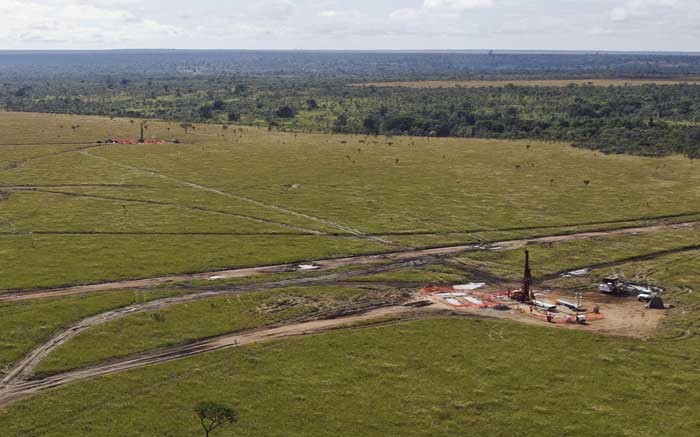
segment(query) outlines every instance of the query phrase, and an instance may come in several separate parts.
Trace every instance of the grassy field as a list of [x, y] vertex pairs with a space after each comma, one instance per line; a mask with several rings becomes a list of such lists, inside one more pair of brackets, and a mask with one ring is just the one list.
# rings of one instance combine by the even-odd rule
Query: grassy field
[[[177, 123], [148, 122], [147, 136], [182, 139], [182, 144], [148, 145], [111, 145], [94, 143], [110, 137], [137, 136], [139, 120], [10, 113], [0, 113], [4, 170], [0, 169], [0, 223], [3, 263], [0, 289], [45, 287], [191, 271], [385, 251], [396, 249], [360, 234], [379, 234], [404, 245], [428, 246], [508, 237], [516, 227], [520, 235], [548, 233], [544, 228], [611, 227], [659, 216], [700, 212], [700, 173], [692, 161], [678, 157], [653, 159], [624, 156], [607, 156], [562, 145], [531, 142], [398, 137], [394, 138], [269, 132], [260, 129], [203, 125], [186, 133]], [[346, 238], [349, 233], [359, 234], [359, 238]]]
[[179, 294], [179, 291], [165, 290], [156, 290], [152, 291], [128, 291], [104, 293], [82, 296], [42, 299], [30, 301], [0, 303], [0, 331], [2, 335], [0, 339], [0, 372], [40, 343], [48, 340], [53, 333], [87, 317], [98, 314], [111, 309], [122, 307], [163, 297]]
[[401, 301], [399, 292], [380, 287], [374, 289], [330, 286], [319, 286], [306, 288], [289, 288], [218, 297], [164, 308], [158, 311], [132, 315], [106, 323], [81, 334], [51, 355], [37, 370], [37, 374], [50, 374], [81, 367], [112, 358], [231, 332], [242, 331], [273, 323], [305, 316], [309, 317], [315, 314], [359, 303]]
[[[407, 247], [424, 247], [697, 220], [700, 216], [700, 173], [695, 162], [678, 156], [657, 159], [604, 155], [555, 143], [283, 133], [245, 127], [198, 126], [186, 133], [177, 123], [148, 122], [147, 136], [182, 139], [181, 145], [107, 145], [96, 141], [137, 135], [140, 120], [0, 113], [0, 290], [28, 289], [392, 251]], [[11, 437], [106, 436], [192, 436], [201, 432], [192, 408], [202, 400], [224, 401], [241, 409], [241, 423], [220, 430], [219, 435], [332, 435], [401, 436], [505, 435], [695, 436], [700, 423], [698, 384], [700, 317], [700, 251], [671, 252], [700, 243], [698, 228], [530, 246], [537, 286], [592, 291], [600, 275], [617, 273], [649, 279], [668, 288], [665, 300], [673, 305], [658, 336], [645, 341], [490, 320], [442, 318], [351, 330], [231, 349], [69, 385], [0, 409], [0, 434]], [[88, 329], [50, 355], [38, 368], [40, 374], [53, 373], [147, 350], [307, 316], [351, 304], [395, 301], [403, 296], [398, 283], [458, 283], [476, 279], [474, 267], [511, 280], [520, 278], [524, 251], [520, 250], [472, 253], [417, 268], [353, 276], [340, 285], [298, 287], [223, 296], [131, 315]], [[162, 296], [329, 273], [290, 272], [221, 281], [197, 281], [140, 292], [127, 291], [2, 304], [0, 308], [0, 368], [6, 367], [57, 331], [93, 314]], [[557, 273], [597, 264], [601, 266], [586, 277], [562, 278]], [[346, 266], [333, 274], [366, 267]]]
[[[312, 303], [322, 297], [345, 300], [349, 292], [356, 299], [357, 290], [331, 287], [320, 287], [308, 289], [280, 290], [240, 296], [218, 298], [205, 301], [170, 307], [156, 314], [141, 314], [127, 317], [96, 328], [78, 336], [49, 357], [37, 371], [44, 373], [55, 373], [105, 360], [109, 358], [247, 328], [246, 323], [269, 323], [266, 314], [261, 314], [255, 309], [267, 301], [286, 301], [297, 295], [304, 299], [314, 296]], [[620, 262], [619, 266], [596, 271], [582, 279], [576, 285], [585, 284], [590, 291], [595, 290], [600, 275], [622, 272], [630, 277], [651, 281], [668, 288], [671, 294], [666, 300], [683, 308], [682, 312], [673, 312], [670, 318], [669, 330], [679, 323], [675, 318], [687, 319], [686, 312], [695, 305], [695, 301], [682, 298], [686, 291], [699, 278], [687, 274], [700, 267], [690, 262], [697, 259], [697, 251], [665, 256], [660, 259], [678, 257], [680, 266], [670, 271], [684, 274], [669, 274], [668, 261], [664, 270], [657, 266], [663, 261], [639, 262], [624, 261], [651, 253], [670, 251], [693, 244], [700, 244], [700, 233], [694, 229], [681, 229], [650, 234], [601, 238], [561, 243], [530, 246], [535, 276], [538, 277], [598, 264]], [[473, 279], [459, 268], [460, 263], [469, 268], [475, 267], [516, 281], [522, 273], [523, 250], [506, 251], [473, 253], [455, 258], [454, 266], [434, 265], [418, 268], [351, 277], [348, 282], [375, 282], [432, 284], [445, 283], [464, 283]], [[292, 313], [309, 310], [305, 305], [289, 307]], [[572, 285], [554, 281], [549, 285], [558, 286]], [[284, 319], [287, 314], [283, 312], [278, 315]], [[366, 290], [359, 295], [366, 296]]]
[[73, 284], [90, 283], [129, 278], [148, 277], [178, 272], [193, 272], [276, 263], [283, 263], [316, 258], [330, 258], [354, 254], [380, 252], [384, 246], [363, 240], [327, 237], [211, 236], [172, 235], [156, 236], [126, 235], [13, 235], [0, 237], [5, 244], [0, 250], [0, 254], [5, 261], [2, 282], [7, 289], [42, 288]]
[[654, 436], [658, 435], [695, 436], [700, 425], [697, 390], [697, 340], [670, 344], [594, 336], [584, 333], [518, 325], [506, 322], [469, 320], [434, 320], [330, 334], [229, 350], [81, 383], [21, 402], [0, 412], [5, 436], [65, 436], [83, 432], [95, 436], [111, 436], [116, 426], [124, 436], [192, 436], [200, 432], [192, 408], [203, 399], [225, 402], [241, 410], [241, 422], [218, 433], [222, 436], [383, 435], [430, 436], [474, 435], [505, 436], [542, 435]]
[[[587, 239], [553, 244], [548, 243], [527, 246], [531, 256], [533, 274], [536, 278], [606, 263], [620, 262], [661, 252], [670, 251], [700, 245], [700, 228], [680, 229], [645, 234]], [[517, 250], [470, 253], [457, 258], [467, 265], [471, 265], [509, 279], [518, 279], [522, 277], [524, 258], [524, 249]]]
[[385, 272], [361, 276], [356, 276], [349, 279], [350, 282], [400, 282], [424, 284], [447, 283], [455, 283], [466, 282], [471, 280], [470, 276], [464, 272], [457, 269], [441, 265], [431, 265], [420, 268]]
[[354, 84], [351, 86], [360, 87], [398, 87], [421, 88], [469, 88], [500, 87], [509, 85], [518, 86], [551, 87], [566, 87], [571, 85], [610, 86], [637, 86], [654, 84], [659, 85], [692, 84], [696, 84], [700, 81], [696, 78], [683, 78], [679, 79], [578, 79], [574, 80], [570, 79], [560, 80], [555, 79], [545, 80], [532, 80], [528, 79], [516, 80], [462, 80], [424, 81], [380, 82], [374, 83]]

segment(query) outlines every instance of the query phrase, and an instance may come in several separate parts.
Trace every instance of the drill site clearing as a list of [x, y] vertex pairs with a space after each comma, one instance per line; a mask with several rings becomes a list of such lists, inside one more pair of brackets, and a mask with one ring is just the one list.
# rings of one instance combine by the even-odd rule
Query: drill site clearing
[[669, 307], [663, 303], [663, 288], [630, 282], [616, 276], [603, 278], [597, 290], [581, 292], [533, 287], [529, 255], [526, 250], [525, 257], [525, 270], [522, 283], [519, 288], [502, 284], [473, 283], [453, 285], [427, 286], [421, 289], [420, 293], [427, 303], [458, 312], [514, 320], [522, 323], [539, 324], [572, 329], [579, 329], [604, 334], [640, 338], [651, 337], [661, 323]]

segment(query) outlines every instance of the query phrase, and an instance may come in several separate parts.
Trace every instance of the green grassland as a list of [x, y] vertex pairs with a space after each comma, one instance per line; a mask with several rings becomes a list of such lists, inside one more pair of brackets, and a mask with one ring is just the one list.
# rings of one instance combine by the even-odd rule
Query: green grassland
[[[181, 145], [105, 145], [95, 141], [137, 135], [140, 120], [9, 113], [0, 114], [0, 222], [0, 290], [26, 289], [392, 251], [400, 248], [369, 237], [372, 233], [405, 246], [423, 247], [645, 225], [667, 216], [666, 223], [700, 217], [700, 175], [696, 162], [676, 156], [656, 159], [598, 154], [557, 143], [282, 133], [260, 129], [203, 125], [185, 133], [178, 123], [148, 122], [147, 136], [182, 139]], [[113, 436], [193, 436], [201, 431], [191, 408], [202, 400], [222, 401], [241, 409], [241, 423], [220, 430], [219, 435], [377, 435], [513, 435], [695, 436], [700, 423], [698, 384], [700, 317], [700, 257], [697, 251], [671, 253], [644, 261], [629, 262], [632, 258], [700, 244], [700, 232], [689, 228], [645, 234], [530, 246], [536, 278], [601, 263], [619, 262], [580, 278], [556, 278], [537, 285], [590, 290], [600, 275], [617, 272], [646, 278], [668, 288], [666, 302], [674, 304], [659, 336], [644, 341], [473, 318], [443, 318], [351, 330], [226, 350], [78, 383], [26, 399], [0, 410], [2, 436]], [[37, 371], [52, 373], [154, 348], [300, 318], [361, 301], [383, 301], [400, 293], [385, 285], [359, 285], [299, 287], [223, 296], [131, 315], [85, 331], [50, 355]], [[176, 293], [322, 274], [283, 273], [222, 281], [199, 281], [143, 292], [119, 292], [0, 304], [0, 368], [7, 366], [56, 331], [92, 314]], [[473, 266], [513, 280], [521, 275], [523, 250], [468, 254], [421, 268], [354, 276], [347, 281], [438, 283], [470, 281]]]
[[383, 245], [356, 239], [324, 237], [214, 236], [169, 235], [163, 236], [115, 235], [13, 235], [0, 237], [3, 241], [0, 253], [4, 262], [1, 282], [9, 289], [43, 288], [73, 284], [102, 282], [115, 279], [147, 277], [178, 272], [195, 272], [273, 263], [284, 263], [311, 258], [331, 258], [354, 254], [379, 252], [383, 250]]
[[[249, 133], [234, 141], [212, 141], [206, 145], [154, 146], [148, 154], [133, 152], [137, 146], [120, 146], [92, 150], [90, 154], [191, 182], [213, 187], [229, 193], [242, 193], [257, 200], [328, 219], [371, 233], [459, 231], [487, 228], [495, 230], [517, 226], [560, 226], [612, 220], [632, 220], [646, 216], [691, 212], [700, 197], [697, 188], [700, 178], [693, 161], [677, 157], [660, 160], [608, 156], [575, 150], [559, 144], [452, 139], [378, 138], [337, 135]], [[212, 168], [220, 169], [214, 182], [209, 175]], [[300, 189], [290, 190], [287, 186], [297, 184]]]
[[[141, 314], [114, 321], [84, 333], [68, 343], [43, 362], [38, 371], [44, 373], [54, 373], [90, 364], [107, 359], [157, 347], [192, 340], [244, 328], [231, 323], [230, 317], [240, 317], [247, 322], [254, 319], [253, 305], [260, 305], [260, 299], [286, 299], [287, 293], [283, 290], [280, 298], [279, 291], [233, 297], [224, 297], [190, 304], [173, 306], [161, 312], [164, 317], [153, 318], [152, 314]], [[658, 251], [672, 250], [699, 243], [697, 230], [681, 229], [650, 234], [601, 238], [561, 243], [530, 246], [535, 273], [539, 276], [607, 262], [622, 262], [613, 271], [638, 275], [669, 288], [673, 293], [668, 300], [683, 309], [670, 315], [669, 329], [678, 324], [674, 317], [688, 318], [687, 311], [693, 308], [696, 302], [676, 298], [678, 294], [683, 295], [686, 289], [676, 293], [680, 281], [688, 287], [698, 279], [690, 273], [700, 266], [689, 263], [697, 258], [692, 252], [666, 256], [680, 258], [682, 267], [673, 270], [682, 273], [671, 277], [666, 270], [657, 277], [657, 269], [650, 269], [645, 262], [623, 263], [627, 259], [649, 254], [650, 247]], [[349, 282], [401, 282], [425, 284], [466, 282], [473, 278], [458, 268], [460, 263], [468, 267], [475, 267], [516, 280], [521, 273], [523, 257], [522, 250], [481, 252], [456, 257], [456, 266], [431, 265], [419, 268], [356, 276], [348, 279]], [[581, 281], [590, 290], [594, 290], [600, 275], [607, 274], [609, 269], [594, 273]], [[309, 288], [305, 293], [334, 292], [334, 287]], [[537, 266], [545, 266], [549, 269], [545, 273]], [[216, 321], [223, 317], [226, 323], [221, 324]], [[204, 330], [196, 321], [204, 321]], [[549, 285], [564, 285], [555, 281]]]
[[24, 233], [40, 232], [125, 233], [224, 233], [268, 233], [273, 234], [294, 232], [274, 223], [258, 222], [235, 216], [214, 213], [208, 214], [174, 205], [159, 205], [131, 202], [117, 202], [105, 199], [96, 199], [67, 195], [30, 191], [22, 191], [11, 196], [4, 202], [0, 218], [7, 232]]
[[[70, 436], [88, 432], [96, 436], [111, 436], [116, 426], [125, 436], [190, 436], [198, 432], [192, 406], [202, 400], [216, 400], [238, 407], [242, 419], [236, 426], [221, 429], [220, 435], [510, 435], [695, 436], [700, 420], [695, 404], [700, 400], [693, 389], [698, 383], [698, 301], [686, 288], [700, 286], [697, 253], [669, 255], [648, 261], [625, 264], [617, 269], [629, 273], [645, 270], [669, 288], [676, 303], [684, 305], [669, 316], [673, 331], [680, 334], [673, 342], [666, 336], [644, 341], [516, 324], [512, 322], [462, 319], [440, 319], [409, 322], [378, 328], [371, 327], [232, 349], [74, 384], [12, 405], [0, 413], [0, 421], [9, 436]], [[153, 331], [142, 327], [158, 323], [144, 315], [136, 327], [142, 335]], [[122, 330], [102, 339], [104, 344], [117, 338], [129, 344]], [[182, 316], [188, 312], [172, 307]], [[162, 324], [173, 318], [166, 314]]]
[[444, 319], [333, 333], [306, 338], [232, 349], [76, 384], [17, 403], [0, 412], [4, 433], [9, 436], [111, 436], [118, 427], [121, 436], [193, 436], [199, 432], [192, 406], [204, 399], [223, 402], [240, 408], [241, 422], [219, 431], [219, 436], [385, 435], [422, 436], [487, 435], [491, 436], [538, 435], [654, 436], [658, 435], [695, 436], [700, 422], [698, 404], [697, 341], [668, 344], [597, 336], [580, 332], [524, 326], [508, 322]]
[[[589, 267], [598, 264], [623, 261], [642, 256], [694, 246], [700, 246], [700, 231], [697, 227], [687, 229], [678, 229], [644, 234], [588, 239], [557, 243], [534, 244], [527, 247], [531, 255], [533, 275], [539, 277]], [[508, 279], [517, 279], [522, 277], [524, 257], [523, 250], [472, 252], [457, 258], [466, 265], [471, 265]]]
[[[192, 281], [180, 284], [170, 284], [141, 291], [116, 291], [84, 295], [0, 303], [0, 330], [2, 337], [0, 344], [0, 372], [34, 347], [47, 340], [55, 332], [85, 318], [117, 308], [170, 296], [199, 291], [205, 291], [243, 285], [317, 276], [332, 273], [349, 272], [359, 267], [349, 266], [322, 272], [312, 271], [279, 273], [222, 280]], [[316, 298], [318, 304], [336, 303], [343, 298], [351, 295], [353, 288], [325, 287], [322, 293], [311, 290], [298, 293]], [[210, 305], [211, 314], [232, 309], [227, 305]], [[257, 293], [254, 298], [261, 301], [272, 300], [271, 293]], [[226, 303], [235, 302], [235, 309], [250, 309], [241, 305], [241, 298], [237, 296], [234, 301], [227, 299]], [[202, 332], [192, 332], [187, 335], [196, 337]], [[191, 307], [183, 305], [182, 310], [188, 311]], [[215, 314], [214, 319], [226, 315]], [[252, 306], [253, 300], [249, 299], [247, 303]], [[213, 298], [208, 305], [217, 301]], [[110, 339], [109, 344], [113, 343], [116, 339]], [[380, 261], [376, 265], [384, 264]], [[285, 289], [285, 293], [292, 292]]]
[[700, 213], [676, 216], [651, 216], [632, 221], [610, 221], [592, 222], [585, 224], [575, 224], [567, 226], [545, 226], [502, 228], [498, 231], [488, 230], [461, 232], [429, 233], [417, 233], [384, 235], [383, 238], [389, 238], [394, 242], [413, 247], [432, 247], [454, 245], [465, 243], [494, 242], [555, 235], [564, 235], [583, 232], [603, 231], [613, 229], [624, 229], [648, 226], [662, 222], [668, 224], [692, 222], [700, 220]]
[[[630, 274], [644, 270], [670, 289], [673, 302], [679, 307], [670, 313], [664, 332], [675, 336], [642, 341], [495, 321], [447, 319], [405, 323], [391, 327], [371, 328], [240, 348], [83, 382], [17, 403], [0, 412], [0, 421], [9, 435], [65, 436], [77, 431], [109, 436], [118, 425], [123, 435], [191, 435], [197, 433], [197, 422], [190, 408], [201, 399], [213, 399], [237, 406], [241, 411], [241, 423], [220, 433], [224, 435], [563, 435], [694, 435], [700, 422], [693, 387], [697, 385], [699, 304], [687, 288], [699, 285], [700, 257], [695, 253], [670, 255], [647, 261], [625, 264], [615, 269]], [[115, 348], [156, 346], [169, 339], [176, 342], [191, 335], [213, 334], [208, 322], [224, 330], [248, 319], [252, 308], [284, 298], [276, 293], [250, 295], [250, 307], [235, 302], [241, 297], [219, 298], [216, 306], [207, 302], [171, 307], [157, 318], [147, 314], [120, 321], [111, 329], [84, 333], [95, 341], [69, 344], [48, 362], [63, 356], [65, 368], [102, 348], [113, 355]], [[649, 410], [663, 414], [663, 418], [638, 412]], [[595, 242], [613, 244], [618, 238]], [[582, 281], [581, 277], [556, 281]], [[575, 259], [564, 266], [574, 268]], [[358, 296], [349, 289], [346, 296]]]
[[113, 358], [226, 333], [246, 330], [273, 323], [316, 314], [362, 302], [384, 302], [401, 300], [397, 293], [382, 287], [366, 288], [327, 286], [317, 286], [305, 288], [289, 288], [224, 296], [167, 307], [157, 311], [132, 315], [106, 323], [83, 333], [57, 350], [36, 369], [37, 374], [50, 374], [84, 366]]
[[[371, 239], [347, 239], [348, 227], [366, 234], [380, 234], [403, 245], [430, 246], [510, 237], [516, 227], [519, 235], [538, 235], [565, 226], [607, 228], [621, 225], [601, 222], [635, 222], [659, 216], [697, 213], [695, 206], [700, 204], [700, 175], [693, 161], [679, 157], [658, 159], [604, 155], [552, 143], [537, 142], [279, 133], [253, 128], [200, 125], [186, 133], [178, 123], [148, 121], [147, 136], [166, 138], [177, 137], [184, 143], [157, 145], [110, 145], [93, 143], [111, 137], [137, 137], [140, 120], [11, 113], [3, 112], [0, 117], [3, 144], [42, 144], [35, 146], [2, 146], [3, 162], [16, 163], [0, 172], [2, 246], [0, 252], [6, 260], [0, 279], [0, 289], [44, 287], [217, 268], [264, 264], [396, 249]], [[331, 236], [283, 236], [260, 239], [250, 234], [301, 234], [321, 231]], [[232, 234], [218, 237], [185, 234], [201, 232]], [[34, 187], [39, 191], [17, 190], [18, 185]], [[117, 233], [126, 235], [83, 235], [97, 232]], [[443, 234], [475, 231], [479, 234]]]
[[48, 340], [53, 333], [87, 317], [113, 309], [181, 293], [182, 292], [162, 289], [150, 291], [130, 291], [103, 293], [81, 296], [42, 299], [27, 301], [0, 303], [0, 367], [0, 371], [14, 362], [34, 347], [43, 342]]
[[351, 282], [400, 282], [424, 284], [447, 283], [455, 283], [468, 281], [471, 279], [469, 275], [457, 269], [441, 265], [429, 265], [421, 268], [409, 269], [385, 272], [353, 277], [348, 280]]

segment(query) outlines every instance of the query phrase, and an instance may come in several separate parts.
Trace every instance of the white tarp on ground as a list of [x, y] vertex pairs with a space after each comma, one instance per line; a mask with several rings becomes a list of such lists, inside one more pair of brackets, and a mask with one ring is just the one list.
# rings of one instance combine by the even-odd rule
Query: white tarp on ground
[[533, 301], [533, 302], [535, 306], [545, 309], [552, 310], [556, 309], [556, 305], [553, 304], [549, 302], [538, 300]]
[[462, 305], [458, 300], [451, 298], [446, 299], [446, 300], [449, 304], [457, 306]]
[[456, 290], [475, 290], [483, 287], [487, 284], [483, 283], [468, 283], [470, 284], [456, 285], [453, 288]]
[[480, 300], [470, 296], [468, 296], [464, 299], [473, 304], [479, 305], [483, 305], [483, 302]]
[[439, 293], [435, 295], [442, 298], [448, 298], [463, 297], [467, 295], [466, 293]]
[[321, 268], [317, 265], [311, 264], [302, 264], [298, 266], [298, 270], [315, 270]]
[[568, 272], [562, 275], [564, 277], [580, 276], [584, 276], [591, 272], [589, 268], [583, 268], [585, 269], [576, 270]]

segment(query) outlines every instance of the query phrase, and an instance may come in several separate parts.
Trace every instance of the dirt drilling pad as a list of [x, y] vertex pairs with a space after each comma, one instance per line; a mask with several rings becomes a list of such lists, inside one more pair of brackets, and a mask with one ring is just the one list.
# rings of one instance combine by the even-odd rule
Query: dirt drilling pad
[[[634, 297], [611, 296], [596, 292], [587, 292], [582, 295], [579, 312], [573, 309], [557, 303], [562, 301], [576, 305], [578, 300], [574, 293], [555, 290], [535, 290], [535, 297], [539, 303], [550, 304], [555, 308], [548, 310], [544, 308], [516, 301], [513, 296], [516, 287], [490, 286], [483, 284], [467, 284], [452, 286], [429, 286], [422, 289], [421, 294], [438, 306], [451, 309], [457, 312], [513, 320], [523, 323], [536, 324], [582, 330], [604, 334], [640, 338], [653, 337], [667, 311], [648, 309]], [[580, 324], [576, 315], [585, 315], [586, 322]]]

